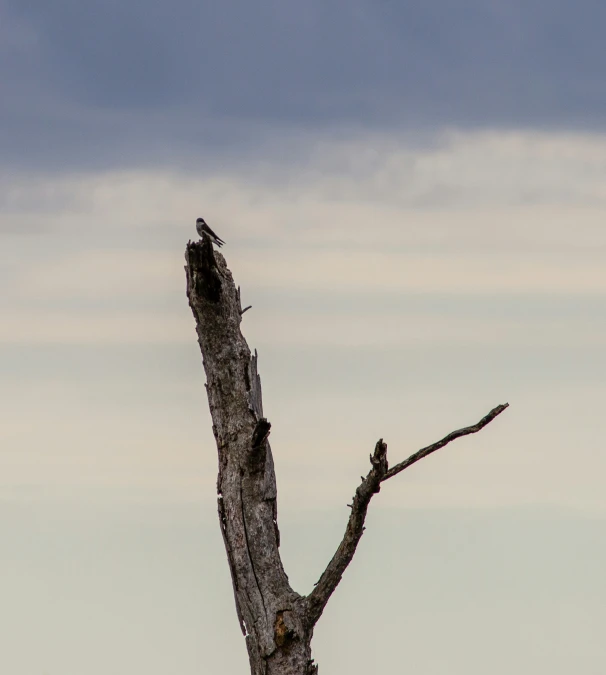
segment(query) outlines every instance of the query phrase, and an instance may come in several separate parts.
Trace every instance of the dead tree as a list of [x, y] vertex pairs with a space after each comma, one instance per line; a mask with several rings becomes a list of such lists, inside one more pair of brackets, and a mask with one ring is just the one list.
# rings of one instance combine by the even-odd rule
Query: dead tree
[[279, 554], [280, 536], [277, 521], [277, 493], [273, 460], [268, 438], [271, 426], [263, 412], [260, 378], [257, 371], [257, 354], [252, 355], [240, 329], [242, 313], [240, 295], [223, 256], [214, 250], [210, 241], [205, 236], [201, 241], [187, 244], [186, 255], [187, 294], [194, 317], [207, 380], [206, 387], [218, 453], [219, 467], [217, 484], [219, 520], [232, 580], [237, 614], [247, 647], [252, 675], [313, 675], [319, 672], [311, 657], [311, 641], [315, 625], [353, 557], [364, 530], [364, 522], [370, 501], [385, 481], [459, 437], [478, 432], [505, 410], [508, 404], [498, 405], [475, 425], [454, 431], [439, 441], [420, 450], [392, 468], [388, 467], [386, 444], [380, 438], [370, 456], [371, 469], [355, 491], [344, 536], [334, 555], [310, 594], [304, 597], [291, 588]]

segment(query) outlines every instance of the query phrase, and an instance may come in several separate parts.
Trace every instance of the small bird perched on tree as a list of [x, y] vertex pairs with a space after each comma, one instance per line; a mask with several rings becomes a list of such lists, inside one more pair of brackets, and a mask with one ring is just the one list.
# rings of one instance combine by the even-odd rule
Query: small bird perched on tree
[[225, 242], [216, 235], [213, 231], [207, 224], [203, 218], [199, 217], [196, 222], [196, 229], [201, 238], [204, 235], [208, 236], [211, 241], [219, 247], [221, 247]]

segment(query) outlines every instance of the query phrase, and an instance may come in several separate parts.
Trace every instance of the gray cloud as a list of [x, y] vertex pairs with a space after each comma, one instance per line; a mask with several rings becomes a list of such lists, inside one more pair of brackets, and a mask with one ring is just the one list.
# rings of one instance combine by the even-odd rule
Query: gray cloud
[[436, 128], [444, 125], [602, 128], [606, 113], [606, 90], [601, 82], [606, 59], [600, 30], [606, 19], [606, 7], [592, 0], [576, 3], [541, 0], [487, 3], [477, 0], [452, 3], [340, 1], [279, 4], [272, 2], [197, 3], [192, 0], [123, 3], [94, 0], [84, 4], [69, 0], [53, 2], [4, 0], [1, 70], [4, 86], [0, 145], [5, 161], [66, 166], [150, 163], [189, 155], [216, 156], [237, 147], [240, 154], [258, 135], [259, 127], [332, 128], [347, 125]]

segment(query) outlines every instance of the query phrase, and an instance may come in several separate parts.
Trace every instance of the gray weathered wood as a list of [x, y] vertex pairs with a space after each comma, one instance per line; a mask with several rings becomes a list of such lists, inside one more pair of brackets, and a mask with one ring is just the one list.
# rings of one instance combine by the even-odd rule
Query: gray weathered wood
[[219, 518], [231, 573], [237, 613], [246, 642], [252, 675], [312, 675], [310, 641], [313, 627], [306, 621], [303, 598], [291, 588], [279, 555], [279, 533], [277, 525], [276, 483], [271, 449], [267, 438], [270, 426], [263, 416], [261, 384], [257, 369], [257, 355], [252, 355], [240, 329], [242, 317], [239, 294], [222, 255], [213, 251], [210, 241], [205, 238], [199, 242], [189, 244], [186, 251], [187, 293], [194, 316], [207, 380], [206, 386], [219, 458], [219, 473], [217, 483]]
[[372, 496], [378, 492], [383, 481], [458, 437], [478, 431], [504, 410], [507, 404], [494, 409], [476, 425], [452, 433], [434, 445], [423, 449], [392, 469], [388, 469], [386, 444], [379, 440], [371, 459], [371, 470], [356, 491], [349, 520], [343, 540], [312, 593], [305, 598], [291, 588], [280, 558], [276, 482], [272, 453], [268, 438], [272, 426], [264, 416], [260, 379], [257, 368], [257, 354], [252, 355], [240, 329], [243, 312], [239, 294], [223, 256], [213, 248], [209, 239], [205, 236], [200, 242], [188, 243], [186, 251], [187, 296], [193, 313], [207, 381], [206, 387], [218, 453], [219, 467], [217, 483], [219, 520], [231, 575], [238, 619], [246, 642], [252, 675], [314, 675], [318, 671], [311, 658], [311, 641], [314, 627], [353, 556], [364, 529], [366, 512]]

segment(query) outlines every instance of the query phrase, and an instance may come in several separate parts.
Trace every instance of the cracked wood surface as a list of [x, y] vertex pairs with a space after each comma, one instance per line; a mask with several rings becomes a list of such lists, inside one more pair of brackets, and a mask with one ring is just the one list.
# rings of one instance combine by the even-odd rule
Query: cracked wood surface
[[246, 643], [253, 675], [304, 675], [299, 663], [310, 662], [311, 630], [305, 625], [302, 599], [291, 587], [280, 560], [277, 520], [276, 484], [272, 453], [268, 438], [271, 425], [263, 416], [261, 385], [257, 369], [257, 355], [252, 355], [240, 329], [242, 311], [239, 294], [222, 255], [213, 251], [210, 241], [205, 238], [198, 242], [188, 244], [186, 254], [187, 294], [194, 317], [207, 380], [206, 386], [219, 460], [219, 473], [217, 483], [219, 519], [231, 574], [237, 613]]
[[206, 236], [198, 242], [189, 242], [186, 249], [187, 296], [193, 313], [207, 381], [206, 386], [219, 460], [217, 484], [219, 521], [230, 570], [238, 619], [246, 642], [252, 675], [314, 675], [319, 671], [311, 658], [311, 642], [314, 626], [352, 559], [364, 530], [364, 523], [369, 503], [384, 481], [459, 437], [479, 431], [503, 411], [508, 404], [498, 406], [475, 425], [452, 432], [440, 441], [424, 448], [389, 470], [387, 459], [387, 445], [380, 439], [370, 457], [371, 470], [356, 490], [343, 540], [312, 592], [305, 598], [291, 588], [280, 558], [276, 482], [272, 452], [268, 439], [272, 426], [263, 413], [261, 383], [257, 368], [257, 353], [252, 354], [240, 330], [242, 316], [249, 307], [242, 309], [240, 295], [224, 259]]

